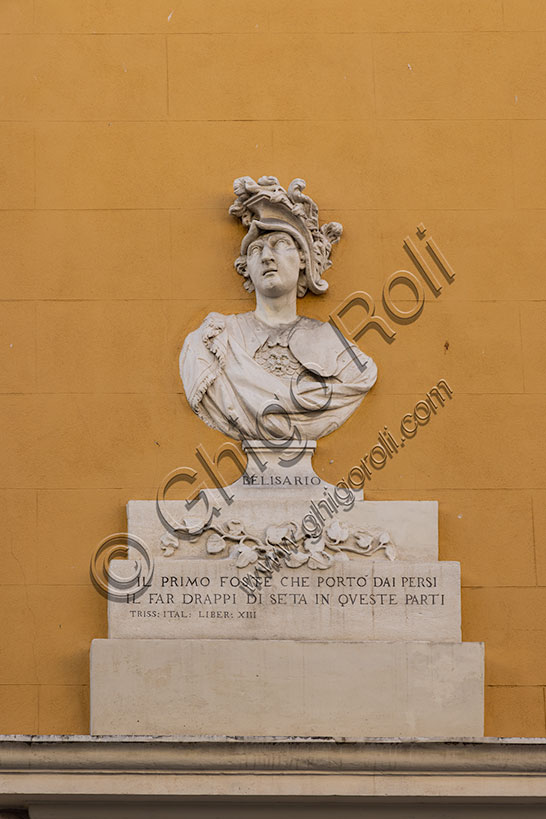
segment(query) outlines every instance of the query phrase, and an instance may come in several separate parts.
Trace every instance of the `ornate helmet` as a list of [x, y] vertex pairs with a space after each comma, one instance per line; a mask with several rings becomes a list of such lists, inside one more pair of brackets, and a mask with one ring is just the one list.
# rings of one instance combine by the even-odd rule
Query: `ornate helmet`
[[308, 289], [317, 294], [324, 293], [328, 288], [328, 283], [321, 277], [332, 264], [329, 257], [332, 245], [340, 240], [342, 232], [342, 225], [336, 222], [330, 222], [319, 227], [317, 206], [311, 198], [303, 194], [306, 183], [301, 179], [294, 179], [286, 191], [279, 183], [277, 178], [264, 176], [255, 181], [251, 177], [246, 176], [235, 179], [233, 187], [236, 199], [229, 209], [229, 213], [239, 218], [248, 231], [241, 244], [241, 255], [234, 264], [239, 273], [246, 276], [246, 254], [248, 247], [261, 233], [281, 230], [291, 235], [303, 252], [305, 260], [305, 283], [299, 295], [303, 295]]

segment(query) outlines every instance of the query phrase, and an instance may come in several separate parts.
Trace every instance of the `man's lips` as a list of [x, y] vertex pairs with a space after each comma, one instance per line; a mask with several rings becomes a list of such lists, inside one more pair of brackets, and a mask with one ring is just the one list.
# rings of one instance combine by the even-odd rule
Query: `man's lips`
[[265, 270], [264, 270], [262, 274], [264, 276], [265, 276], [270, 273], [274, 273], [278, 271], [277, 270], [276, 268], [269, 268]]

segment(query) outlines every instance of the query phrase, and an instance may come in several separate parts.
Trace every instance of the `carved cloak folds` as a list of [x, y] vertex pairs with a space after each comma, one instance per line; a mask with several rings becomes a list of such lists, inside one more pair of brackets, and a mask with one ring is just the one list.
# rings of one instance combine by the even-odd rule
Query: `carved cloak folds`
[[[294, 434], [296, 440], [313, 440], [326, 435], [338, 428], [357, 408], [376, 380], [377, 370], [373, 360], [347, 341], [343, 341], [329, 324], [301, 316], [294, 324], [279, 328], [271, 328], [261, 322], [252, 312], [235, 315], [209, 314], [201, 326], [187, 336], [180, 357], [180, 371], [188, 402], [195, 413], [211, 427], [235, 439], [288, 439]], [[283, 349], [286, 354], [275, 357], [275, 353], [267, 354], [268, 348], [275, 350]], [[279, 360], [278, 368], [269, 362]]]

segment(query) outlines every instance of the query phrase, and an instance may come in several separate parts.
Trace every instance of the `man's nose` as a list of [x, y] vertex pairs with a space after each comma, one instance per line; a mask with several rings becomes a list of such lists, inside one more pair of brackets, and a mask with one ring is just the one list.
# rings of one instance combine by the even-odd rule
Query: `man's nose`
[[274, 258], [274, 257], [272, 249], [268, 243], [264, 243], [261, 256], [262, 261], [271, 260], [275, 259]]

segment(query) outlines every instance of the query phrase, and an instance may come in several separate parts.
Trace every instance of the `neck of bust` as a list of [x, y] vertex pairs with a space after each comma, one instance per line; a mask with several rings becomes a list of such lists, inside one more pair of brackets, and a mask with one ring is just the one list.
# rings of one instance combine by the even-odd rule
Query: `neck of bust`
[[265, 296], [257, 292], [255, 314], [264, 324], [274, 327], [289, 324], [294, 322], [298, 319], [296, 308], [296, 299], [294, 293], [288, 293], [275, 297]]

